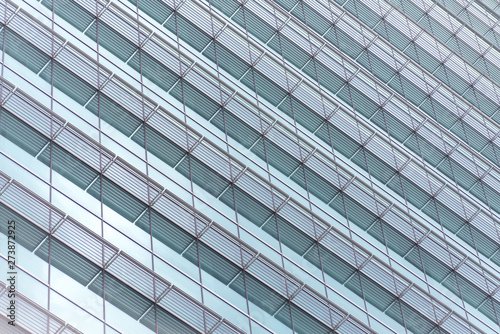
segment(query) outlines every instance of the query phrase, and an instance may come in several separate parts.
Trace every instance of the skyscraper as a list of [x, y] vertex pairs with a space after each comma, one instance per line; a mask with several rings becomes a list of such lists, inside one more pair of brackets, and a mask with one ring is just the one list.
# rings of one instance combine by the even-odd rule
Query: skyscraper
[[2, 332], [71, 333], [493, 333], [500, 331], [500, 4], [492, 0], [243, 0], [40, 0], [3, 0], [1, 7], [0, 217], [1, 290]]

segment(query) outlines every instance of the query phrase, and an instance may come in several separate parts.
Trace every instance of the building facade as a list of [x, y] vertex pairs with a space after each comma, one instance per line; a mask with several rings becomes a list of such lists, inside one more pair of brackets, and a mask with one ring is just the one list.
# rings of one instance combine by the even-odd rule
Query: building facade
[[500, 4], [493, 0], [116, 0], [3, 0], [1, 7], [0, 227], [2, 333], [498, 333], [500, 324]]

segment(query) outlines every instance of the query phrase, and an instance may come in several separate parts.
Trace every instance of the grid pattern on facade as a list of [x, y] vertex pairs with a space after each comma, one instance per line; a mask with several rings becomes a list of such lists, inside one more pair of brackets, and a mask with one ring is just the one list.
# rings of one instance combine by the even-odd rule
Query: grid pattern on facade
[[500, 131], [500, 50], [499, 5], [491, 1], [363, 0], [238, 0], [23, 1], [4, 0], [0, 11], [2, 49], [0, 122], [2, 179], [0, 190], [2, 218], [18, 221], [20, 292], [26, 295], [26, 332], [89, 332], [230, 333], [249, 332], [338, 333], [371, 332], [454, 333], [497, 332], [500, 324], [500, 171], [499, 167]]

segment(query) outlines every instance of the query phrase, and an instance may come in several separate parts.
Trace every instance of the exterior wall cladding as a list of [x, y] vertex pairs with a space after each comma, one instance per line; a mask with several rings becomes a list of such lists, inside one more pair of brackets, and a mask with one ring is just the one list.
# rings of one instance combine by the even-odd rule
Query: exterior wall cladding
[[[375, 333], [499, 333], [500, 321], [500, 4], [495, 0], [199, 0], [2, 0], [0, 15], [1, 62], [0, 165], [0, 281], [0, 333]], [[11, 221], [15, 222], [16, 328], [5, 315], [11, 302], [8, 259]]]

